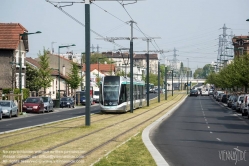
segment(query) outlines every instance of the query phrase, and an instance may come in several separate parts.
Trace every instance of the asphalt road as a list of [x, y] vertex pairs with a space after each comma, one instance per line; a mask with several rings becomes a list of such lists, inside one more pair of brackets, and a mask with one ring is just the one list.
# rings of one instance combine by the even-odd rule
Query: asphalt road
[[[32, 126], [39, 125], [60, 120], [71, 118], [79, 116], [85, 115], [85, 106], [79, 106], [81, 107], [71, 108], [55, 108], [53, 112], [41, 114], [31, 113], [17, 117], [12, 117], [11, 119], [7, 118], [6, 117], [1, 120], [0, 121], [0, 133], [3, 132], [14, 130], [18, 129]], [[96, 113], [100, 112], [100, 108], [99, 104], [95, 104], [90, 107], [91, 111], [91, 113]], [[155, 94], [150, 94], [150, 99], [157, 97], [157, 93]]]
[[[167, 119], [162, 122], [150, 132], [150, 138], [155, 147], [156, 147], [168, 164], [174, 166], [217, 166], [228, 166], [230, 165], [249, 166], [249, 119], [243, 118], [239, 115], [213, 100], [212, 97], [206, 96], [199, 96], [197, 97], [188, 97], [184, 103]], [[228, 154], [232, 154], [232, 157]]]

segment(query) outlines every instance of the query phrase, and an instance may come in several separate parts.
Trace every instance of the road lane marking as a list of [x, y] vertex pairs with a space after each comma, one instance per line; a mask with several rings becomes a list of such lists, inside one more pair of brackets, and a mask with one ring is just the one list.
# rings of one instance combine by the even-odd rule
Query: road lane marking
[[13, 124], [8, 124], [5, 126], [9, 126]]
[[213, 132], [210, 131], [211, 135]]
[[217, 138], [215, 138], [219, 141], [221, 141], [221, 139]]
[[209, 125], [208, 128], [210, 128]]

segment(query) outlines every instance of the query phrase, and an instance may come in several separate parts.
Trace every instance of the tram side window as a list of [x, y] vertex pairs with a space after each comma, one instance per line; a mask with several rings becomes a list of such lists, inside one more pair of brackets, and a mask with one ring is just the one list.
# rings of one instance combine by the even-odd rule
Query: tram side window
[[133, 90], [134, 88], [133, 95], [133, 100], [136, 100], [137, 98], [137, 92], [136, 94], [137, 90], [137, 86], [135, 85], [133, 85]]
[[126, 94], [127, 96], [126, 91], [126, 85], [122, 84], [121, 87], [120, 95], [119, 102], [120, 104], [127, 101], [127, 97]]
[[130, 85], [128, 83], [126, 86], [126, 89], [127, 101], [130, 101]]
[[139, 87], [139, 93], [138, 91], [139, 95], [139, 99], [142, 99], [142, 85], [137, 86]]

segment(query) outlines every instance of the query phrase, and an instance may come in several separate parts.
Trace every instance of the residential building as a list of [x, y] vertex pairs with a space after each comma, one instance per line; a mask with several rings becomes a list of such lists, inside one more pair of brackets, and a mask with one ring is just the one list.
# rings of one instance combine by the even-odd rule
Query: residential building
[[[46, 95], [50, 95], [52, 99], [56, 99], [57, 96], [59, 92], [58, 93], [59, 87], [59, 77], [60, 75], [60, 86], [61, 98], [65, 93], [68, 96], [72, 95], [71, 94], [71, 89], [67, 83], [66, 84], [66, 80], [68, 77], [67, 75], [63, 75], [62, 73], [59, 74], [57, 69], [53, 69], [51, 72], [51, 76], [53, 77], [53, 81], [51, 82], [51, 86], [47, 88], [46, 89]], [[39, 69], [40, 66], [38, 61], [37, 60], [30, 57], [27, 57], [26, 60], [26, 64], [28, 64], [34, 68], [37, 69]], [[43, 91], [43, 88], [39, 90], [42, 91]]]
[[[21, 81], [22, 88], [25, 88], [25, 74], [26, 70], [25, 60], [26, 54], [29, 50], [28, 39], [28, 35], [23, 36], [19, 35], [25, 33], [23, 32], [28, 32], [28, 30], [18, 23], [0, 23], [0, 66], [1, 70], [0, 75], [0, 88], [19, 88], [19, 79], [20, 63], [22, 64]], [[19, 63], [19, 59], [20, 57], [21, 61]]]
[[[249, 36], [235, 36], [232, 38], [232, 42], [234, 47], [234, 53], [235, 57], [238, 57], [244, 54], [248, 54], [249, 52]], [[230, 49], [229, 47], [228, 49]]]

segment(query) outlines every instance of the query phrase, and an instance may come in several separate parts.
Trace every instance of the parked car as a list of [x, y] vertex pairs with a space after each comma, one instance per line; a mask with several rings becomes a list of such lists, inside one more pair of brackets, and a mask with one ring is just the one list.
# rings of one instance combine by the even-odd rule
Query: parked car
[[188, 96], [196, 96], [197, 98], [198, 94], [198, 90], [193, 89], [191, 90], [190, 91], [190, 95]]
[[231, 95], [223, 94], [221, 97], [221, 102], [223, 103], [227, 103], [228, 99], [230, 96]]
[[241, 103], [244, 99], [244, 95], [239, 95], [241, 96], [238, 96], [236, 103], [236, 109], [235, 110], [239, 112], [242, 110], [240, 110], [241, 106]]
[[53, 112], [53, 102], [51, 98], [52, 97], [42, 97], [44, 103], [44, 107], [45, 111], [50, 112], [50, 111]]
[[209, 89], [208, 93], [209, 95], [213, 95], [214, 92], [213, 89]]
[[2, 111], [1, 110], [2, 114], [2, 117], [5, 116], [9, 117], [10, 119], [14, 114], [17, 118], [18, 114], [19, 114], [17, 105], [11, 100], [4, 100], [0, 101], [0, 103]]
[[2, 107], [0, 105], [0, 120], [2, 120], [3, 113], [2, 112]]
[[93, 97], [93, 101], [96, 103], [99, 103], [99, 91], [94, 91]]
[[[82, 105], [84, 105], [86, 104], [86, 97], [85, 93], [87, 92], [83, 91], [79, 91], [81, 92], [76, 92], [76, 102], [77, 106], [79, 101]], [[93, 99], [90, 95], [90, 105], [91, 105], [95, 104], [93, 103]], [[79, 100], [78, 98], [79, 96]]]
[[40, 113], [44, 113], [44, 103], [42, 98], [40, 97], [30, 97], [26, 99], [23, 105], [23, 111], [28, 113], [31, 112]]
[[232, 107], [231, 105], [232, 110], [236, 110], [236, 108], [238, 97], [237, 95], [234, 95], [232, 102]]
[[247, 116], [248, 114], [249, 99], [249, 94], [245, 94], [247, 95], [244, 95], [244, 98], [241, 104], [241, 108], [242, 116]]
[[221, 98], [224, 93], [222, 92], [218, 92], [217, 94], [216, 101], [221, 102], [221, 99], [223, 98]]
[[75, 108], [74, 99], [73, 97], [62, 97], [60, 100], [60, 108], [63, 108], [65, 107], [72, 108], [70, 107]]
[[230, 109], [232, 107], [232, 103], [234, 99], [235, 95], [230, 95], [230, 96], [227, 101], [227, 105]]

